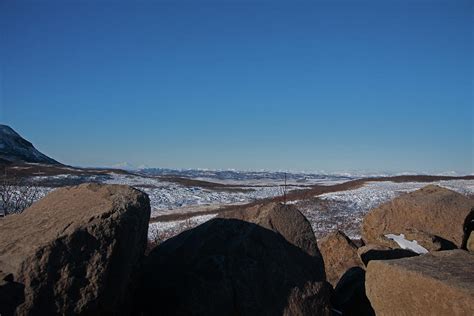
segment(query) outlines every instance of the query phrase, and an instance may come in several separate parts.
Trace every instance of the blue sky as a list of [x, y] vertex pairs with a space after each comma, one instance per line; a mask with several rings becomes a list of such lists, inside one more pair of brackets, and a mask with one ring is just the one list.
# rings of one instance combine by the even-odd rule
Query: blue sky
[[473, 20], [473, 1], [138, 1], [20, 1], [2, 0], [0, 4], [0, 121], [11, 126], [45, 153], [67, 164], [89, 166], [110, 165], [124, 161], [158, 167], [314, 170], [339, 171], [348, 170], [440, 172], [446, 171], [473, 172]]

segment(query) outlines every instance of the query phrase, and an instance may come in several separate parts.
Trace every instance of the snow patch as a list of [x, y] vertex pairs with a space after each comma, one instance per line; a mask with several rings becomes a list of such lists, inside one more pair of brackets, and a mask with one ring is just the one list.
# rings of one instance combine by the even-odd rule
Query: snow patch
[[173, 221], [159, 222], [150, 223], [148, 231], [148, 240], [163, 240], [174, 236], [186, 230], [193, 228], [206, 222], [216, 217], [218, 214], [211, 214], [209, 215], [203, 215], [192, 217], [188, 219], [184, 220]]
[[387, 202], [404, 193], [412, 192], [422, 188], [430, 184], [441, 186], [465, 195], [470, 195], [474, 194], [474, 180], [447, 180], [449, 181], [425, 182], [406, 182], [398, 183], [389, 181], [377, 182], [368, 182], [362, 187], [357, 189], [323, 194], [318, 196], [320, 198], [324, 200], [329, 200], [337, 202], [342, 202], [353, 211], [367, 212], [371, 209], [377, 207], [383, 203]]
[[418, 243], [416, 240], [410, 241], [406, 239], [404, 234], [397, 235], [393, 234], [388, 234], [384, 236], [394, 241], [403, 249], [405, 249], [410, 250], [419, 254], [424, 254], [428, 253], [428, 250], [420, 245]]
[[317, 237], [320, 238], [335, 229], [343, 230], [346, 234], [352, 238], [360, 238], [360, 228], [364, 217], [370, 210], [379, 206], [384, 203], [389, 201], [402, 194], [418, 190], [430, 184], [438, 185], [465, 195], [474, 195], [474, 180], [442, 180], [444, 181], [426, 182], [410, 182], [398, 183], [389, 181], [381, 182], [372, 182], [368, 181], [365, 185], [357, 189], [328, 193], [317, 196], [317, 199], [308, 204], [302, 203], [298, 203], [297, 205], [310, 222]]
[[367, 212], [371, 209], [376, 207], [385, 202], [389, 201], [403, 193], [411, 192], [419, 189], [427, 185], [426, 183], [417, 183], [413, 182], [403, 183], [397, 183], [389, 181], [383, 182], [368, 182], [362, 187], [357, 189], [323, 194], [318, 197], [324, 200], [329, 200], [337, 202], [342, 202], [347, 207], [353, 211]]
[[[250, 190], [243, 192], [216, 191], [198, 187], [189, 187], [174, 183], [163, 181], [158, 178], [118, 174], [113, 174], [110, 178], [104, 181], [104, 183], [115, 184], [124, 184], [136, 187], [149, 195], [151, 205], [153, 213], [152, 217], [165, 214], [169, 214], [172, 211], [183, 207], [209, 205], [236, 204], [246, 203], [265, 198], [278, 196], [282, 194], [282, 188], [279, 186], [253, 187], [253, 188], [242, 187]], [[301, 188], [301, 187], [288, 186], [288, 191]]]

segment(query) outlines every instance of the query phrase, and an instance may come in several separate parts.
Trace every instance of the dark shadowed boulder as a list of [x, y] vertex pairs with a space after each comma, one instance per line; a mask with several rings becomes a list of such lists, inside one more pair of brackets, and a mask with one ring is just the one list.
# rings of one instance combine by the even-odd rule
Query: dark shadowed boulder
[[463, 246], [462, 248], [472, 252], [474, 251], [474, 208], [473, 208], [468, 216], [465, 221], [464, 226], [464, 235]]
[[375, 314], [366, 295], [365, 288], [365, 270], [359, 267], [352, 267], [342, 277], [336, 287], [334, 293], [332, 300], [333, 308], [343, 315], [366, 316], [375, 315]]
[[0, 270], [0, 315], [6, 316], [13, 315], [16, 309], [24, 300], [24, 287], [22, 284], [15, 282], [12, 274], [7, 274]]
[[366, 275], [366, 289], [367, 295], [377, 315], [474, 315], [474, 254], [461, 250], [435, 252], [415, 257], [384, 261], [371, 261], [368, 265]]
[[86, 184], [75, 187], [59, 189], [51, 193], [21, 214], [8, 216], [0, 221], [0, 270], [13, 275], [15, 281], [24, 286], [24, 300], [17, 310], [18, 315], [87, 314], [99, 314], [118, 313], [126, 303], [133, 287], [132, 279], [135, 275], [146, 246], [150, 207], [147, 195], [128, 186], [112, 185]]
[[332, 289], [325, 280], [324, 267], [321, 259], [310, 255], [289, 242], [279, 234], [255, 224], [235, 219], [215, 219], [168, 240], [153, 250], [144, 262], [142, 285], [137, 294], [137, 306], [135, 310], [146, 315], [154, 315], [158, 309], [164, 315], [329, 315], [329, 301]]
[[357, 252], [357, 248], [353, 242], [341, 231], [335, 231], [322, 238], [318, 243], [320, 251], [323, 257], [326, 273], [327, 281], [335, 287], [343, 274], [349, 269], [353, 267], [361, 266], [363, 265], [358, 256]]
[[362, 228], [362, 237], [366, 244], [377, 244], [381, 237], [387, 234], [405, 234], [410, 233], [410, 229], [419, 231], [434, 235], [451, 242], [460, 248], [463, 242], [464, 232], [463, 230], [465, 221], [474, 205], [474, 200], [456, 192], [433, 185], [429, 185], [419, 190], [402, 195], [370, 211], [364, 218]]
[[410, 250], [406, 249], [401, 249], [397, 248], [393, 249], [385, 246], [371, 245], [367, 245], [362, 247], [357, 250], [358, 256], [366, 267], [371, 260], [390, 260], [403, 258], [408, 257], [418, 256], [418, 254]]
[[224, 213], [220, 217], [227, 218], [232, 218], [254, 223], [263, 227], [279, 233], [289, 242], [305, 251], [312, 256], [320, 256], [315, 235], [310, 223], [302, 213], [294, 205], [285, 205], [278, 203], [266, 203], [268, 204], [258, 205], [253, 207]]

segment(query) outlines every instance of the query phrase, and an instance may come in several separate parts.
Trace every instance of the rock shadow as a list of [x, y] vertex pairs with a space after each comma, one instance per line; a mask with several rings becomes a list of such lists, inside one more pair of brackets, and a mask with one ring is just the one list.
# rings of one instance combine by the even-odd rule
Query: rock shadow
[[287, 241], [279, 234], [252, 223], [234, 219], [215, 219], [188, 231], [184, 232], [155, 248], [145, 260], [140, 288], [136, 295], [136, 312], [146, 315], [277, 315], [296, 312], [304, 315], [329, 313], [328, 303], [332, 288], [325, 280], [324, 265], [320, 257], [313, 257]]

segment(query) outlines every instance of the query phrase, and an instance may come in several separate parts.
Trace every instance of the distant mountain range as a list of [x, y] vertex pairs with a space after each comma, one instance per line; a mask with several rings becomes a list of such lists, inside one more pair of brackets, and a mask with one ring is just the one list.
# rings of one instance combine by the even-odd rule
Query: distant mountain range
[[144, 165], [138, 165], [138, 166], [128, 162], [120, 162], [122, 163], [113, 164], [105, 167], [113, 168], [114, 169], [118, 169], [130, 171], [136, 171], [143, 170], [149, 168], [148, 166]]
[[59, 162], [47, 156], [36, 149], [33, 144], [23, 138], [9, 126], [0, 124], [0, 163], [39, 163], [56, 165], [60, 165]]

